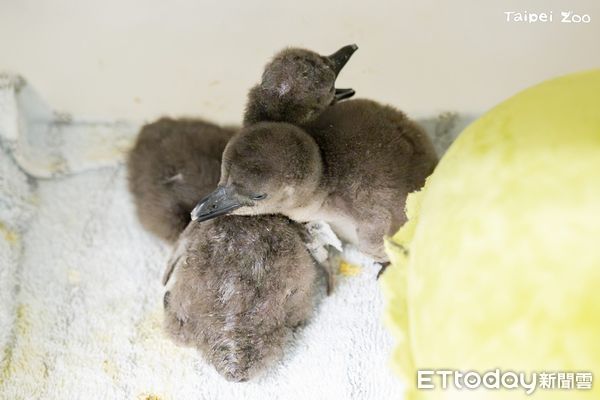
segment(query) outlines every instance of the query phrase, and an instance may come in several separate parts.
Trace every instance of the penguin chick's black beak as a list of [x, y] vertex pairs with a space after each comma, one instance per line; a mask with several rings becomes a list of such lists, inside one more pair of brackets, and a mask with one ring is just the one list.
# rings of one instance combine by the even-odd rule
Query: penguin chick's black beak
[[248, 204], [248, 199], [237, 193], [233, 187], [221, 186], [214, 191], [199, 202], [191, 212], [191, 218], [193, 221], [202, 222], [228, 213], [236, 209]]
[[336, 75], [337, 76], [345, 65], [352, 55], [358, 48], [357, 44], [352, 44], [343, 47], [336, 52], [329, 56], [327, 58], [331, 61], [333, 69]]
[[347, 99], [355, 95], [355, 91], [351, 88], [347, 89], [341, 89], [335, 88], [334, 102], [337, 102], [342, 100]]

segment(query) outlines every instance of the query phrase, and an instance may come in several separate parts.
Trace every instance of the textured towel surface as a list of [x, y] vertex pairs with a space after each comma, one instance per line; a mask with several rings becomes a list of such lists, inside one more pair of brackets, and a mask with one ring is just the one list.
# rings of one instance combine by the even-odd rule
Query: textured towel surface
[[[159, 282], [169, 251], [168, 247], [146, 233], [137, 222], [127, 189], [125, 168], [118, 158], [103, 157], [97, 166], [84, 154], [94, 154], [89, 143], [109, 142], [114, 137], [109, 124], [86, 133], [97, 137], [90, 142], [76, 134], [64, 135], [62, 141], [44, 142], [53, 156], [66, 152], [79, 157], [64, 157], [69, 174], [48, 174], [52, 179], [34, 179], [22, 171], [28, 164], [20, 162], [14, 139], [18, 134], [9, 132], [6, 123], [0, 127], [0, 386], [1, 399], [313, 399], [401, 399], [402, 384], [392, 373], [388, 361], [393, 341], [381, 322], [383, 303], [376, 276], [379, 268], [351, 249], [346, 249], [333, 296], [321, 296], [311, 322], [297, 333], [283, 360], [260, 380], [240, 384], [226, 382], [191, 349], [175, 347], [161, 332], [163, 289]], [[15, 120], [16, 107], [3, 105], [0, 87], [0, 122]], [[445, 148], [446, 130], [439, 145]]]

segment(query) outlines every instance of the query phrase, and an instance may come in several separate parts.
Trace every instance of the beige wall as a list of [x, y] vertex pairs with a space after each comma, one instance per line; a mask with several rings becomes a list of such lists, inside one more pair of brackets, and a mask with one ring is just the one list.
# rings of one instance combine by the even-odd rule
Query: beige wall
[[[124, 0], [0, 0], [0, 70], [10, 70], [23, 74], [54, 108], [96, 117], [152, 118], [159, 115], [201, 115], [222, 122], [237, 122], [240, 118], [247, 89], [258, 80], [264, 63], [277, 50], [287, 45], [305, 46], [324, 53], [332, 52], [342, 45], [355, 42], [360, 48], [340, 77], [340, 86], [353, 86], [360, 96], [376, 98], [417, 114], [445, 110], [482, 111], [518, 90], [546, 78], [578, 70], [600, 66], [600, 0], [560, 1], [461, 1], [275, 0], [218, 1], [200, 0]], [[554, 23], [521, 24], [505, 22], [504, 11], [553, 11]], [[591, 15], [591, 23], [577, 25], [559, 23], [561, 9]]]

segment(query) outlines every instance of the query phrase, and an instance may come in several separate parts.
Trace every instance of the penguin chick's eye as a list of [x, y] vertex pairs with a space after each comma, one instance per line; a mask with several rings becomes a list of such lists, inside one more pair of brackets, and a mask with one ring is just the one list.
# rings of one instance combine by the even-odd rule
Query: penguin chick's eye
[[262, 200], [266, 198], [268, 196], [265, 194], [256, 194], [258, 195], [254, 195], [250, 198], [253, 200]]

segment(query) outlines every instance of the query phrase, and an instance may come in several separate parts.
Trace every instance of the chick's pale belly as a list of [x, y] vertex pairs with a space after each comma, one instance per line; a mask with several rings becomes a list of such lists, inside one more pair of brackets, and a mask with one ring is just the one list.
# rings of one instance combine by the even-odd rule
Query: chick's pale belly
[[359, 241], [357, 233], [356, 226], [351, 219], [346, 217], [338, 218], [334, 220], [326, 220], [336, 234], [342, 241], [357, 245]]
[[323, 211], [323, 207], [318, 206], [308, 206], [291, 210], [286, 213], [289, 218], [298, 222], [323, 221], [330, 225], [331, 228], [334, 232], [342, 241], [356, 245], [358, 245], [359, 240], [358, 239], [357, 228], [354, 220], [351, 218], [345, 215], [340, 211], [333, 209], [328, 209], [327, 211]]
[[343, 213], [344, 212], [334, 209], [330, 209], [326, 211], [319, 213], [319, 217], [330, 225], [335, 234], [343, 241], [351, 244], [358, 245], [359, 241], [357, 231], [356, 221]]

